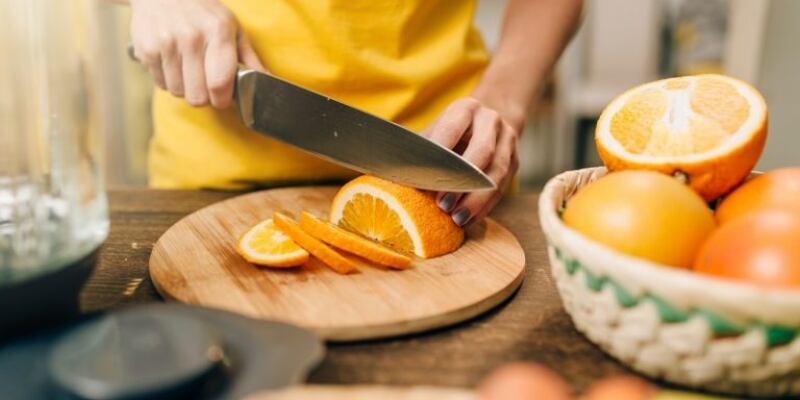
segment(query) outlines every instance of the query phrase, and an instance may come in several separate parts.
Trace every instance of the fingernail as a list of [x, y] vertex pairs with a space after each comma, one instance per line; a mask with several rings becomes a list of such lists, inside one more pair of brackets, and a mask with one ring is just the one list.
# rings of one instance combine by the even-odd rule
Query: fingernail
[[455, 196], [453, 193], [447, 193], [439, 199], [438, 204], [439, 208], [445, 212], [449, 212], [452, 208], [454, 204]]
[[471, 216], [470, 212], [468, 209], [464, 208], [452, 214], [451, 218], [458, 226], [462, 226], [466, 224], [469, 220]]

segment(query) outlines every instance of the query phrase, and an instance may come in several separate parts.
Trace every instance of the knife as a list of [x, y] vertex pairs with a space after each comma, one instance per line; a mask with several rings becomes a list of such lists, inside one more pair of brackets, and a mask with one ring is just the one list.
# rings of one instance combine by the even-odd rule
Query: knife
[[248, 128], [323, 158], [363, 173], [374, 175], [394, 182], [426, 190], [462, 192], [496, 189], [496, 185], [486, 174], [451, 150], [410, 131], [401, 126], [271, 75], [241, 67], [237, 75], [234, 95], [242, 121]]
[[[240, 65], [237, 74], [234, 95], [242, 121], [250, 129], [325, 159], [363, 173], [377, 176], [398, 183], [426, 190], [457, 192], [482, 191], [496, 189], [496, 185], [486, 174], [451, 150], [410, 131], [401, 126], [269, 74], [262, 73]], [[137, 62], [133, 45], [129, 44], [127, 48], [128, 57]]]

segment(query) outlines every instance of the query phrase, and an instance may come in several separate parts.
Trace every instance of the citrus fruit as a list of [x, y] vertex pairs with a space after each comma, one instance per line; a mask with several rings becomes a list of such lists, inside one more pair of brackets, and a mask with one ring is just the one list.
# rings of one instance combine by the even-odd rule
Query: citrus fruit
[[800, 167], [774, 170], [750, 180], [734, 191], [721, 202], [716, 212], [718, 223], [723, 224], [749, 212], [760, 209], [769, 208], [791, 208], [800, 214]]
[[695, 264], [695, 271], [736, 280], [740, 280], [767, 287], [800, 287], [800, 214], [783, 209], [766, 209], [751, 212], [732, 220], [717, 230], [702, 247]]
[[595, 138], [599, 155], [609, 170], [648, 169], [672, 175], [678, 173], [688, 179], [688, 184], [706, 200], [712, 200], [729, 191], [748, 175], [763, 151], [767, 130], [767, 106], [761, 94], [747, 83], [722, 75], [699, 75], [655, 81], [632, 88], [610, 102], [598, 120]]
[[410, 257], [392, 250], [373, 241], [341, 228], [326, 221], [320, 219], [305, 211], [301, 213], [300, 222], [300, 227], [312, 236], [330, 245], [375, 262], [379, 264], [399, 269], [407, 268], [411, 262]]
[[279, 212], [274, 212], [273, 217], [275, 225], [306, 250], [338, 273], [345, 274], [355, 271], [356, 267], [353, 262], [302, 230], [295, 220]]
[[691, 267], [698, 250], [715, 226], [713, 214], [700, 196], [674, 178], [653, 171], [633, 170], [612, 173], [582, 188], [569, 200], [563, 213], [563, 220], [569, 226], [588, 237], [624, 253], [668, 265], [687, 268]]
[[260, 265], [274, 267], [291, 267], [303, 264], [309, 259], [309, 253], [298, 245], [288, 236], [276, 227], [272, 219], [267, 219], [250, 228], [240, 239], [236, 248], [237, 252], [249, 262]]
[[449, 215], [438, 208], [432, 194], [377, 178], [372, 176], [364, 175], [353, 180], [344, 185], [333, 199], [329, 215], [331, 222], [343, 228], [379, 242], [402, 252], [413, 254], [425, 258], [435, 257], [456, 250], [464, 240], [464, 232], [452, 220]]

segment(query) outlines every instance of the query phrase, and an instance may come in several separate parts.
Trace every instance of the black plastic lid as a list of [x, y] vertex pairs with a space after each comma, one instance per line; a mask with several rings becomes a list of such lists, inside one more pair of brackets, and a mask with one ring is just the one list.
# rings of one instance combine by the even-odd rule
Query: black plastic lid
[[224, 377], [222, 363], [224, 352], [222, 343], [212, 329], [203, 321], [186, 314], [167, 309], [131, 309], [98, 318], [66, 334], [57, 341], [48, 359], [48, 371], [57, 397], [64, 398], [97, 399], [139, 399], [196, 397], [209, 390], [208, 386]]

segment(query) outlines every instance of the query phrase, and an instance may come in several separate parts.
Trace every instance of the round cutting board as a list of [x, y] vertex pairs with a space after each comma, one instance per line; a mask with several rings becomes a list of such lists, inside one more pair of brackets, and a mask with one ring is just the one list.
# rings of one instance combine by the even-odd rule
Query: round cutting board
[[266, 190], [235, 197], [206, 207], [182, 219], [166, 231], [155, 245], [150, 258], [150, 275], [155, 286], [163, 297], [187, 303], [228, 310], [252, 317], [284, 321], [310, 329], [328, 341], [347, 341], [401, 335], [446, 326], [475, 316], [502, 302], [518, 288], [523, 278], [524, 253], [516, 238], [507, 230], [491, 219], [471, 227], [461, 248], [451, 254], [427, 260], [415, 259], [410, 268], [402, 271], [384, 269], [359, 260], [359, 272], [347, 275], [339, 275], [314, 258], [302, 267], [290, 269], [273, 269], [256, 266], [245, 261], [234, 249], [238, 238], [252, 226], [279, 210], [297, 216], [302, 209], [324, 217], [337, 187], [304, 187]]
[[411, 386], [407, 387], [393, 386], [365, 385], [308, 385], [306, 386], [297, 386], [277, 391], [262, 392], [248, 397], [245, 400], [351, 400], [355, 399], [362, 400], [382, 400], [386, 399], [399, 400], [475, 400], [474, 392], [464, 389], [424, 386]]

